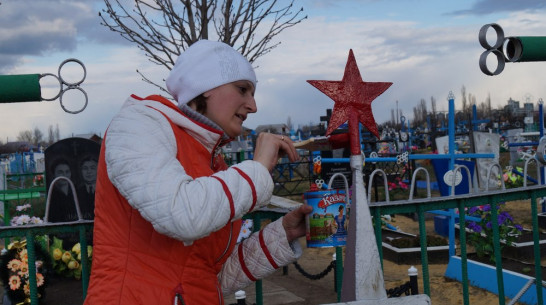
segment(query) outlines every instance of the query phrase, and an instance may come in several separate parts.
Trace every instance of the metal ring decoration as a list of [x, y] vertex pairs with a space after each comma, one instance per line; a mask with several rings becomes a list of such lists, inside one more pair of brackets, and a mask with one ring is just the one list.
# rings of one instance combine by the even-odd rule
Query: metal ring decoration
[[[78, 86], [73, 86], [75, 87], [68, 87], [67, 89], [63, 90], [59, 98], [61, 107], [65, 112], [73, 114], [76, 114], [83, 111], [87, 106], [88, 102], [88, 97], [86, 93], [82, 88]], [[71, 90], [71, 89], [75, 89], [81, 91], [83, 94], [85, 98], [85, 102], [82, 108], [78, 110], [74, 111], [72, 111], [66, 108], [63, 103], [63, 96], [66, 91]]]
[[[479, 65], [481, 70], [484, 74], [492, 76], [500, 74], [504, 70], [506, 58], [502, 52], [502, 47], [505, 39], [503, 30], [498, 24], [492, 23], [484, 25], [480, 30], [479, 35], [479, 42], [482, 47], [487, 50], [481, 54], [479, 61]], [[493, 72], [490, 71], [487, 66], [487, 58], [490, 54], [494, 54], [497, 58], [497, 69]], [[487, 40], [487, 32], [489, 28], [493, 28], [495, 30], [497, 37], [495, 44], [491, 46]]]
[[[504, 40], [504, 32], [502, 28], [497, 24], [495, 23], [490, 23], [492, 24], [487, 24], [483, 26], [480, 30], [479, 35], [479, 40], [480, 44], [483, 48], [487, 50], [496, 49], [500, 49], [503, 44]], [[487, 32], [491, 26], [496, 32], [497, 36], [497, 40], [493, 46], [490, 45], [487, 40]]]
[[[59, 77], [63, 84], [64, 84], [70, 87], [71, 86], [79, 86], [85, 80], [86, 76], [86, 69], [83, 63], [77, 59], [71, 58], [62, 62], [59, 67], [58, 72]], [[73, 83], [69, 83], [67, 82], [62, 78], [61, 71], [64, 65], [69, 62], [73, 62], [77, 63], [82, 67], [83, 71], [84, 72], [83, 77], [80, 81]]]
[[546, 165], [546, 161], [544, 157], [546, 145], [546, 137], [543, 136], [539, 141], [539, 144], [536, 151], [535, 155], [538, 160], [539, 161], [544, 165]]
[[62, 89], [62, 82], [60, 78], [58, 76], [51, 73], [40, 74], [40, 79], [45, 77], [47, 76], [51, 76], [55, 78], [59, 83], [59, 92], [52, 98], [47, 98], [41, 97], [41, 100], [48, 101], [52, 101], [57, 99], [61, 95]]
[[[40, 78], [47, 76], [53, 76], [59, 81], [60, 87], [58, 94], [54, 98], [50, 99], [46, 99], [42, 97], [41, 99], [47, 101], [52, 101], [59, 98], [62, 109], [67, 113], [76, 114], [83, 111], [87, 106], [88, 102], [88, 98], [87, 94], [80, 86], [81, 83], [83, 83], [86, 77], [86, 68], [82, 62], [74, 58], [70, 58], [62, 62], [59, 67], [58, 72], [58, 76], [50, 73], [42, 74]], [[69, 90], [78, 90], [82, 92], [85, 98], [85, 102], [82, 108], [77, 110], [72, 111], [65, 107], [63, 103], [63, 95]], [[83, 76], [81, 80], [71, 83], [64, 80], [61, 74], [61, 71], [64, 65], [70, 62], [74, 62], [78, 64], [82, 67], [83, 71]]]

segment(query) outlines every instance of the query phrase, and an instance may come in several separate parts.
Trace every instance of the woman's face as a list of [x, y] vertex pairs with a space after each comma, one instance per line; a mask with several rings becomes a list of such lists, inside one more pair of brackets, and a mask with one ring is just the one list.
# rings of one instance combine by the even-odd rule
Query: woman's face
[[[55, 168], [53, 173], [55, 178], [62, 176], [67, 178], [70, 179], [71, 177], [71, 172], [70, 167], [66, 164], [58, 164]], [[55, 185], [64, 186], [68, 185], [68, 182], [65, 180], [63, 179], [55, 183], [57, 184]]]
[[257, 112], [256, 103], [254, 97], [255, 89], [251, 81], [242, 80], [226, 84], [205, 92], [204, 95], [207, 99], [207, 108], [204, 115], [220, 126], [227, 135], [231, 137], [236, 137], [242, 133], [242, 125], [248, 114]]

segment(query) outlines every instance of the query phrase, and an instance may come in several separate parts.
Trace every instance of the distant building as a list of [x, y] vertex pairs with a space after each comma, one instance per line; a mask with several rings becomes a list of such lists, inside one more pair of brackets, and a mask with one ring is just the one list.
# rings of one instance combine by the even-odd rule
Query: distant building
[[534, 104], [532, 103], [524, 103], [523, 110], [527, 116], [533, 115], [532, 114], [534, 110]]
[[259, 125], [255, 130], [256, 134], [258, 134], [262, 132], [265, 132], [277, 134], [281, 134], [288, 135], [290, 131], [287, 125], [285, 124], [269, 124], [267, 125]]
[[9, 142], [3, 145], [0, 145], [0, 154], [8, 154], [15, 153], [28, 152], [32, 150], [36, 152], [37, 151], [39, 151], [39, 147], [29, 142], [23, 141], [17, 141], [15, 142]]
[[97, 143], [101, 144], [103, 138], [98, 135], [93, 133], [89, 133], [87, 134], [81, 134], [73, 135], [73, 137], [75, 137], [87, 139], [91, 140]]
[[504, 108], [505, 110], [506, 111], [513, 114], [513, 115], [517, 114], [520, 108], [519, 103], [519, 101], [516, 101], [511, 98], [508, 99], [507, 104]]
[[512, 99], [513, 98], [509, 98], [507, 104], [504, 108], [505, 111], [511, 113], [512, 115], [519, 116], [523, 115], [528, 116], [532, 116], [534, 109], [534, 104], [528, 102], [523, 104], [523, 108], [520, 107], [520, 102]]
[[246, 137], [240, 136], [236, 139], [228, 143], [221, 148], [225, 158], [226, 163], [229, 165], [237, 164], [245, 160], [253, 159], [253, 155], [254, 147], [252, 138], [250, 135]]

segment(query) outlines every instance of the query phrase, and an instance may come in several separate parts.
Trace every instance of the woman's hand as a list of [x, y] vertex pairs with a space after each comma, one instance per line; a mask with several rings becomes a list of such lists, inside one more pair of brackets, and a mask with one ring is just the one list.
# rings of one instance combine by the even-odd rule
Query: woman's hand
[[286, 214], [283, 218], [282, 223], [286, 233], [287, 239], [289, 243], [300, 237], [304, 236], [306, 233], [306, 229], [305, 216], [312, 212], [313, 208], [309, 205], [304, 204], [297, 209], [290, 212]]
[[298, 154], [291, 140], [287, 136], [272, 134], [263, 132], [258, 135], [253, 160], [259, 162], [263, 165], [270, 171], [272, 170], [277, 163], [279, 158], [286, 156], [289, 158], [290, 162], [296, 162], [298, 159]]

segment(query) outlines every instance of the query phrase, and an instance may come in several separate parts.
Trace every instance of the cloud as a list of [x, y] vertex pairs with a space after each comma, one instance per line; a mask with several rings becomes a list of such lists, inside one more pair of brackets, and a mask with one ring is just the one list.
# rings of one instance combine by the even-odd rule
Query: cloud
[[[17, 65], [23, 56], [46, 56], [58, 52], [74, 52], [82, 42], [88, 41], [101, 42], [115, 42], [122, 43], [123, 39], [107, 30], [104, 26], [101, 26], [97, 8], [98, 0], [80, 1], [44, 0], [20, 0], [3, 3], [0, 9], [0, 59], [0, 71], [5, 72]], [[4, 59], [9, 55], [9, 60]]]
[[474, 3], [471, 8], [463, 10], [454, 11], [448, 14], [455, 15], [464, 15], [468, 14], [477, 15], [483, 15], [496, 13], [501, 12], [514, 12], [528, 10], [540, 10], [546, 8], [546, 2], [542, 0], [520, 0], [516, 1], [512, 0], [479, 0]]
[[[504, 105], [510, 97], [522, 101], [528, 92], [535, 99], [546, 97], [546, 89], [540, 76], [544, 69], [544, 63], [507, 64], [504, 72], [494, 77], [486, 76], [479, 70], [478, 59], [483, 50], [477, 40], [479, 30], [484, 23], [495, 22], [503, 26], [506, 36], [525, 35], [543, 35], [546, 31], [546, 25], [543, 21], [544, 11], [523, 10], [532, 6], [524, 0], [521, 9], [484, 22], [483, 18], [443, 17], [444, 21], [433, 24], [426, 24], [418, 18], [400, 13], [395, 20], [361, 18], [346, 11], [341, 14], [332, 10], [332, 16], [312, 16], [300, 24], [283, 32], [276, 39], [282, 43], [270, 53], [254, 62], [259, 81], [256, 94], [258, 113], [249, 116], [244, 126], [254, 128], [261, 124], [284, 123], [289, 116], [295, 125], [316, 123], [335, 103], [305, 81], [310, 80], [342, 80], [349, 49], [353, 50], [364, 81], [394, 82], [392, 86], [372, 103], [373, 114], [379, 124], [390, 119], [391, 109], [398, 107], [410, 121], [413, 116], [413, 108], [424, 98], [429, 106], [431, 96], [436, 98], [439, 110], [447, 110], [446, 96], [452, 90], [456, 97], [456, 107], [460, 107], [460, 92], [463, 85], [480, 103], [490, 95], [494, 106]], [[0, 72], [19, 73], [56, 72], [61, 61], [69, 57], [75, 57], [83, 61], [89, 71], [83, 86], [89, 96], [89, 106], [84, 112], [74, 115], [64, 113], [57, 102], [1, 104], [0, 119], [5, 127], [0, 130], [0, 137], [4, 142], [6, 136], [15, 137], [19, 131], [37, 126], [45, 131], [48, 125], [59, 123], [62, 136], [92, 132], [103, 133], [111, 119], [131, 93], [143, 96], [160, 93], [156, 87], [144, 83], [134, 70], [138, 69], [159, 83], [166, 77], [168, 70], [150, 63], [137, 47], [128, 43], [99, 24], [99, 1], [37, 1], [23, 0], [3, 4], [0, 8], [0, 49], [9, 40], [20, 53], [0, 51]], [[27, 35], [24, 41], [11, 37], [9, 31]], [[316, 1], [317, 5], [342, 5], [335, 1]], [[372, 4], [379, 1], [342, 1]], [[34, 20], [40, 11], [44, 13], [40, 20]], [[48, 94], [56, 89], [44, 87]], [[44, 29], [37, 29], [36, 24], [43, 24]], [[33, 40], [42, 45], [40, 51]], [[35, 7], [28, 9], [30, 1]]]
[[[373, 112], [378, 124], [390, 120], [391, 109], [395, 109], [397, 100], [400, 109], [407, 118], [412, 119], [414, 107], [424, 98], [430, 106], [430, 97], [436, 98], [438, 110], [447, 110], [447, 96], [451, 90], [456, 96], [456, 106], [460, 107], [462, 85], [466, 87], [466, 92], [474, 95], [479, 103], [491, 96], [493, 107], [504, 105], [510, 97], [521, 101], [528, 92], [537, 99], [546, 95], [540, 79], [531, 75], [539, 75], [544, 66], [539, 64], [507, 64], [504, 73], [495, 77], [486, 76], [479, 70], [478, 59], [483, 50], [476, 39], [480, 28], [483, 24], [439, 25], [432, 27], [421, 27], [417, 22], [404, 20], [393, 21], [340, 20], [327, 22], [322, 18], [311, 18], [295, 28], [280, 35], [281, 45], [267, 56], [259, 60], [257, 97], [259, 110], [257, 114], [251, 115], [246, 123], [251, 129], [261, 124], [285, 122], [289, 115], [295, 125], [318, 121], [327, 108], [333, 108], [334, 102], [308, 84], [305, 80], [342, 80], [349, 49], [353, 49], [363, 80], [393, 82], [392, 86], [372, 103]], [[524, 33], [528, 35], [546, 32], [546, 24], [540, 21], [544, 13], [517, 12], [495, 21], [505, 27], [505, 33]]]

